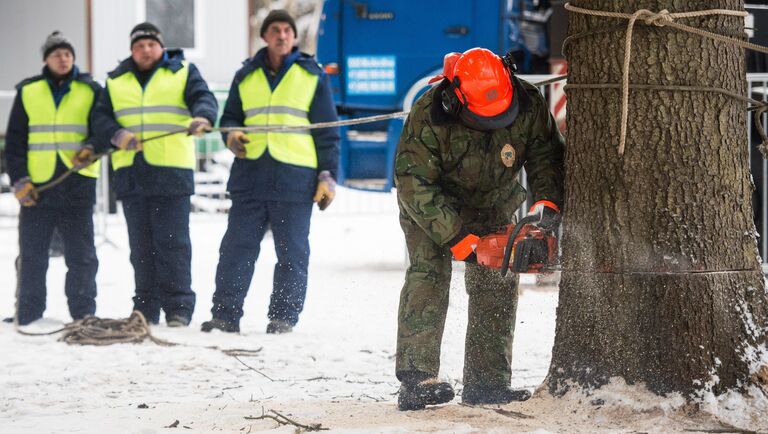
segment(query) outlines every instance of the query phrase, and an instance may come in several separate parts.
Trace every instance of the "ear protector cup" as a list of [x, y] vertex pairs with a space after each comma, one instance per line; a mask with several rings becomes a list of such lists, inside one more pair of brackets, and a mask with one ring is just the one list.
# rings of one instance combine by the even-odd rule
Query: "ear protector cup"
[[443, 110], [450, 115], [457, 116], [461, 113], [464, 105], [457, 95], [457, 89], [460, 93], [459, 87], [460, 85], [458, 77], [456, 78], [441, 92], [442, 106]]

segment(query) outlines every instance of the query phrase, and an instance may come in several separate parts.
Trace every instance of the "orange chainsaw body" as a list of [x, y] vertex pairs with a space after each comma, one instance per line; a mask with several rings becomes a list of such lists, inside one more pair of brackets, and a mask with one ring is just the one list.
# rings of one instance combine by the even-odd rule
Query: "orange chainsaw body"
[[[546, 263], [532, 263], [528, 265], [528, 269], [517, 271], [519, 273], [545, 273], [549, 271], [547, 268], [556, 264], [558, 259], [558, 251], [557, 236], [546, 232], [534, 225], [530, 224], [526, 224], [515, 238], [509, 263], [509, 268], [512, 269], [512, 265], [516, 254], [516, 246], [520, 241], [526, 239], [545, 240], [547, 248], [547, 259]], [[495, 269], [501, 269], [504, 256], [504, 251], [508, 241], [509, 237], [515, 229], [515, 225], [508, 225], [505, 232], [492, 234], [487, 235], [481, 238], [476, 249], [477, 262], [481, 265]]]

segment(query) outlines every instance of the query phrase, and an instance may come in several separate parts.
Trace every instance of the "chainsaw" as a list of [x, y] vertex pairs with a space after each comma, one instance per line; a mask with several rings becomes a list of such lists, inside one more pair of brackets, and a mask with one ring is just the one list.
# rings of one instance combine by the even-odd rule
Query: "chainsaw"
[[500, 270], [502, 276], [505, 276], [508, 270], [517, 273], [547, 273], [553, 271], [553, 267], [558, 264], [558, 244], [556, 234], [542, 229], [531, 223], [537, 220], [538, 216], [533, 215], [522, 218], [516, 225], [508, 225], [505, 231], [482, 237], [476, 250], [478, 264], [491, 268]]

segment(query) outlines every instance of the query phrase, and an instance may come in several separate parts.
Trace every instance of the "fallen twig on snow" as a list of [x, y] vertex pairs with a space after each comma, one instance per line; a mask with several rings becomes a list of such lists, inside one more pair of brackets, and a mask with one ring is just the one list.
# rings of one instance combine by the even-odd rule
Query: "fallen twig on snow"
[[303, 381], [311, 381], [330, 380], [335, 380], [335, 378], [323, 376], [319, 376], [315, 377], [309, 378], [305, 380]]
[[235, 359], [247, 368], [256, 372], [269, 380], [274, 382], [275, 380], [270, 377], [257, 369], [256, 369], [242, 361], [237, 355], [232, 355]]
[[[533, 419], [534, 417], [526, 414], [514, 411], [502, 409], [503, 408], [498, 408], [494, 409], [491, 409], [495, 412], [504, 416], [509, 417], [521, 419]], [[481, 408], [485, 408], [487, 407], [483, 407]]]
[[368, 398], [376, 402], [380, 402], [387, 401], [382, 397], [375, 397], [367, 394], [363, 394], [357, 399], [360, 400], [360, 398]]
[[237, 385], [239, 386], [235, 386], [222, 388], [222, 391], [236, 389], [244, 387], [241, 385]]
[[742, 434], [761, 434], [756, 431], [737, 429], [739, 428], [726, 428], [724, 429], [686, 429], [685, 432], [695, 432], [714, 433], [718, 433], [725, 434], [729, 433]]
[[243, 417], [247, 420], [258, 420], [271, 419], [282, 425], [291, 425], [309, 431], [316, 431], [329, 430], [330, 428], [323, 427], [321, 423], [312, 423], [308, 425], [299, 423], [289, 418], [274, 410], [270, 409], [269, 412], [274, 414], [266, 414], [262, 406], [262, 415], [258, 417], [248, 416]]
[[485, 410], [490, 410], [498, 414], [508, 417], [519, 419], [533, 419], [534, 417], [526, 414], [514, 411], [502, 409], [503, 408], [492, 408], [480, 405], [477, 406], [468, 404], [462, 402], [458, 404], [465, 407], [473, 408], [477, 408]]
[[256, 349], [221, 349], [215, 346], [210, 348], [219, 350], [226, 355], [235, 357], [236, 356], [248, 357], [258, 355], [264, 347], [260, 347]]

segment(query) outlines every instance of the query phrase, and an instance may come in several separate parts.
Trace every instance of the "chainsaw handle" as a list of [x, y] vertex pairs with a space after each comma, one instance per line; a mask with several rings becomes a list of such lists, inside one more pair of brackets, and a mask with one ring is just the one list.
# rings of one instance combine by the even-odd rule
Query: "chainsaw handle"
[[534, 214], [522, 218], [516, 225], [514, 229], [508, 238], [504, 253], [503, 259], [501, 264], [500, 273], [503, 278], [506, 274], [508, 269], [515, 240], [523, 228], [526, 224], [530, 224], [538, 221], [539, 215]]

